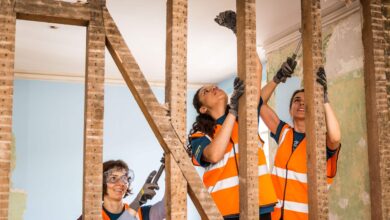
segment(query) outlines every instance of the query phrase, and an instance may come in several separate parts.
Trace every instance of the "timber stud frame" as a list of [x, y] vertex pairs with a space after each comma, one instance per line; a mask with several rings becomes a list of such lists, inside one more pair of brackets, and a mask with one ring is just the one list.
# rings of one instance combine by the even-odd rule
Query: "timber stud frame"
[[[164, 151], [167, 159], [167, 219], [187, 219], [186, 194], [190, 195], [202, 219], [213, 220], [223, 219], [216, 206], [188, 157], [183, 145], [185, 141], [185, 128], [187, 76], [187, 18], [188, 4], [187, 0], [167, 0], [167, 22], [166, 95], [167, 108], [159, 104], [150, 87], [105, 5], [106, 0], [90, 0], [85, 3], [73, 3], [50, 0], [0, 0], [0, 220], [8, 220], [9, 209], [12, 124], [16, 19], [84, 26], [87, 27], [87, 46], [85, 86], [85, 96], [83, 180], [83, 220], [101, 219], [102, 169], [104, 99], [104, 50], [106, 46], [109, 51]], [[388, 7], [388, 1], [374, 0], [361, 0], [364, 17], [363, 39], [365, 51], [366, 105], [369, 148], [371, 187], [372, 219], [389, 219], [390, 195], [386, 182], [389, 178], [389, 155], [390, 149], [389, 132], [389, 95], [384, 92], [389, 84], [388, 69], [380, 61], [389, 61], [388, 55], [375, 39], [382, 37], [384, 32], [388, 38], [388, 19], [384, 22], [377, 22], [384, 18], [379, 6]], [[301, 0], [302, 7], [303, 40], [305, 79], [306, 93], [314, 94], [307, 99], [311, 114], [307, 117], [308, 139], [316, 148], [308, 149], [309, 163], [308, 179], [310, 195], [309, 199], [310, 219], [328, 219], [328, 205], [326, 189], [325, 166], [321, 161], [325, 161], [324, 146], [324, 119], [321, 104], [322, 90], [314, 83], [315, 71], [322, 62], [320, 0]], [[258, 219], [258, 213], [256, 165], [254, 133], [257, 129], [257, 121], [253, 119], [256, 114], [256, 103], [252, 95], [256, 93], [253, 82], [254, 74], [253, 70], [256, 46], [256, 31], [255, 0], [236, 0], [237, 12], [237, 28], [238, 74], [246, 81], [247, 91], [241, 100], [240, 109], [240, 130], [240, 158], [240, 185], [246, 186], [240, 188], [241, 219]], [[312, 135], [311, 130], [318, 131]]]

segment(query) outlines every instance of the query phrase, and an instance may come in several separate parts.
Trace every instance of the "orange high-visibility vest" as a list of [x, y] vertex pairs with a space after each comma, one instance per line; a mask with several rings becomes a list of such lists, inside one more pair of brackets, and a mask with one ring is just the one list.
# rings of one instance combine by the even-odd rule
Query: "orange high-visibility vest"
[[[292, 153], [293, 137], [293, 128], [286, 124], [282, 128], [279, 138], [279, 146], [275, 158], [274, 167], [272, 173], [272, 179], [278, 199], [278, 203], [275, 208], [275, 210], [272, 214], [272, 219], [275, 220], [285, 219], [286, 220], [308, 219], [308, 203], [307, 180], [306, 140], [305, 137]], [[327, 177], [328, 187], [329, 187], [337, 170], [337, 164], [338, 150], [336, 154], [327, 160]], [[283, 218], [282, 218], [282, 208], [283, 210]]]
[[[102, 214], [103, 220], [110, 220], [109, 216], [107, 214], [104, 210], [103, 208], [102, 210]], [[141, 208], [139, 208], [137, 214], [137, 219], [141, 220], [143, 219], [142, 215], [142, 211]], [[126, 214], [128, 213], [124, 213], [129, 209], [129, 207], [126, 203], [125, 206], [125, 210], [123, 214], [120, 216], [123, 217], [122, 215]]]
[[[225, 151], [224, 157], [218, 162], [210, 165], [206, 167], [203, 177], [203, 181], [205, 186], [208, 190], [215, 202], [219, 210], [223, 216], [239, 214], [239, 185], [238, 172], [237, 172], [239, 160], [238, 147], [238, 123], [235, 122], [230, 141]], [[276, 195], [272, 183], [271, 177], [268, 170], [264, 153], [262, 148], [263, 144], [259, 138], [258, 157], [258, 169], [259, 191], [259, 207], [273, 205], [277, 203]], [[202, 132], [197, 132], [192, 135], [193, 138], [205, 136]], [[213, 135], [216, 135], [222, 126], [217, 124]], [[199, 165], [194, 157], [193, 158], [194, 165]], [[206, 136], [211, 140], [212, 137]]]

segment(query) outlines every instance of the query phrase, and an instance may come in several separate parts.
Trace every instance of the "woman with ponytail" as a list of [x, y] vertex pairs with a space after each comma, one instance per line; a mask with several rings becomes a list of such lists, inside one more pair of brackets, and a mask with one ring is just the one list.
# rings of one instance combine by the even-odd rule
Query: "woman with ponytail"
[[[196, 93], [193, 99], [193, 104], [198, 114], [189, 135], [189, 149], [192, 154], [192, 160], [194, 165], [203, 167], [205, 170], [203, 177], [204, 184], [208, 190], [215, 202], [224, 219], [239, 219], [239, 189], [238, 166], [239, 155], [238, 148], [238, 102], [240, 97], [244, 92], [245, 86], [243, 81], [238, 78], [234, 79], [234, 90], [231, 96], [229, 105], [227, 102], [228, 98], [226, 93], [215, 85], [209, 85], [201, 87]], [[258, 171], [259, 189], [259, 216], [263, 220], [270, 219], [272, 212], [277, 201], [270, 174], [267, 167], [264, 153], [262, 148], [263, 142], [259, 137], [258, 158]], [[221, 13], [215, 20], [220, 24], [228, 27], [235, 31], [235, 13], [231, 11]], [[257, 58], [257, 84], [260, 90], [262, 66]], [[258, 93], [257, 101], [260, 99], [260, 93]], [[228, 26], [234, 24], [233, 28]]]

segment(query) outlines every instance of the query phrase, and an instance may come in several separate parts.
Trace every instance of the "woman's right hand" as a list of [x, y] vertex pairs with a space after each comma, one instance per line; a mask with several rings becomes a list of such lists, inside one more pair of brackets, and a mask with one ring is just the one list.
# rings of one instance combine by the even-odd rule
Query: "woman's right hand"
[[229, 107], [229, 113], [230, 113], [237, 117], [238, 115], [238, 101], [240, 97], [241, 97], [245, 90], [245, 85], [243, 80], [242, 80], [238, 77], [236, 77], [234, 81], [234, 89], [230, 99]]
[[288, 57], [286, 61], [286, 62], [283, 63], [278, 71], [274, 77], [273, 80], [276, 84], [279, 84], [281, 82], [285, 82], [287, 78], [291, 77], [291, 76], [293, 73], [297, 64], [297, 63], [293, 58], [289, 57]]

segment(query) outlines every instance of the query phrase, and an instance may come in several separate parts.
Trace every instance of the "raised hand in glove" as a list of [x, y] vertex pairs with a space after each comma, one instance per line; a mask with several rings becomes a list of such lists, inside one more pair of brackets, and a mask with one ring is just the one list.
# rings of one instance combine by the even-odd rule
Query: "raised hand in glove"
[[240, 97], [241, 97], [245, 90], [245, 85], [243, 81], [238, 77], [236, 77], [234, 81], [234, 89], [230, 99], [229, 108], [229, 113], [230, 113], [237, 117], [238, 115], [238, 101]]
[[318, 71], [317, 72], [317, 77], [316, 81], [323, 87], [324, 91], [324, 103], [329, 103], [327, 87], [327, 80], [325, 71], [323, 67], [319, 67]]
[[137, 196], [129, 206], [134, 210], [137, 212], [141, 205], [145, 204], [147, 201], [148, 200], [153, 198], [156, 194], [155, 190], [158, 190], [159, 188], [158, 184], [152, 183], [153, 178], [156, 174], [157, 173], [156, 171], [152, 171], [149, 175], [145, 183]]
[[215, 20], [215, 22], [222, 26], [224, 26], [230, 29], [236, 34], [236, 14], [234, 11], [228, 10], [220, 13], [218, 14], [214, 20]]
[[297, 62], [293, 59], [290, 57], [288, 57], [286, 61], [281, 66], [281, 67], [276, 74], [273, 79], [273, 81], [277, 84], [279, 84], [281, 82], [285, 82], [287, 78], [291, 77], [297, 64]]

